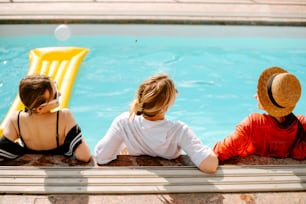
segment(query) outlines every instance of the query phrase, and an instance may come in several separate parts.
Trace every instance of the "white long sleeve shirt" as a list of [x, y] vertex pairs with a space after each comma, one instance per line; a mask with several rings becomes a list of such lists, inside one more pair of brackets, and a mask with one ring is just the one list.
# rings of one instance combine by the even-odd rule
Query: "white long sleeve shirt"
[[105, 164], [117, 158], [117, 154], [126, 146], [130, 155], [147, 155], [155, 157], [156, 156], [168, 159], [175, 159], [181, 154], [181, 150], [184, 150], [191, 159], [195, 165], [199, 166], [199, 164], [213, 151], [208, 146], [204, 145], [187, 125], [180, 121], [174, 122], [166, 120], [151, 121], [147, 120], [142, 116], [129, 117], [129, 112], [124, 112], [115, 118], [106, 134], [98, 143], [95, 148], [96, 160], [98, 164]]

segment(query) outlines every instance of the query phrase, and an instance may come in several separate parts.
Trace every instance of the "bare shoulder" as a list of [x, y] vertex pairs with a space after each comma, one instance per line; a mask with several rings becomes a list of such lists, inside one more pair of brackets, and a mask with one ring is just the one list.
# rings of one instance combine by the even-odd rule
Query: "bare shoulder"
[[[59, 112], [59, 122], [61, 127], [65, 127], [65, 131], [69, 131], [71, 128], [75, 126], [77, 122], [76, 121], [71, 111], [70, 110], [65, 108], [66, 109], [60, 109]], [[66, 135], [68, 132], [65, 133], [65, 134]]]
[[[15, 111], [10, 114], [12, 115], [9, 115], [9, 120], [15, 122], [16, 122], [18, 117], [19, 111]], [[21, 113], [21, 118], [22, 116], [22, 111]]]
[[66, 108], [62, 108], [64, 109], [59, 110], [60, 114], [60, 118], [63, 118], [65, 120], [69, 120], [73, 119], [74, 121], [74, 117], [73, 114], [70, 109]]
[[72, 114], [71, 110], [67, 108], [64, 108], [59, 110], [60, 114], [67, 115], [72, 115]]

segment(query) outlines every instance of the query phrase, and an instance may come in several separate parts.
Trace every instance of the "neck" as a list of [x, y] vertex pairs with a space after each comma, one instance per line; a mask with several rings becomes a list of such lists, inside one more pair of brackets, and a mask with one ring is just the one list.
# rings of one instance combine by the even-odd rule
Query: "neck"
[[144, 118], [151, 121], [162, 120], [164, 120], [165, 116], [164, 114], [157, 114], [159, 115], [151, 116], [152, 117], [144, 115], [143, 116]]

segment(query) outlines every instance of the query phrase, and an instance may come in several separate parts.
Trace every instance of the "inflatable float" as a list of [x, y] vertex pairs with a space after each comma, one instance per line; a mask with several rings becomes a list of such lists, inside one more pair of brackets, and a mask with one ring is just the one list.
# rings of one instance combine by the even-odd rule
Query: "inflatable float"
[[[85, 48], [73, 47], [48, 47], [44, 48], [38, 48], [34, 49], [29, 52], [29, 58], [30, 64], [27, 75], [36, 74], [42, 74], [50, 76], [57, 84], [58, 88], [61, 93], [60, 102], [60, 108], [68, 107], [69, 101], [71, 94], [74, 82], [78, 72], [81, 63], [83, 59], [89, 51], [89, 50]], [[24, 106], [20, 100], [18, 93], [14, 100], [10, 108], [1, 124], [0, 129], [0, 137], [2, 136], [4, 124], [8, 119], [9, 115], [14, 111], [23, 110]]]

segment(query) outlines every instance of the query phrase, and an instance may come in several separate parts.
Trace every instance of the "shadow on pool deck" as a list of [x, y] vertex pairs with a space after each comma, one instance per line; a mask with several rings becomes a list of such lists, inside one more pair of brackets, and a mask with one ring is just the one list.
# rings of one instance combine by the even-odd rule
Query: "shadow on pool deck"
[[126, 203], [233, 203], [275, 203], [279, 204], [286, 203], [306, 203], [306, 161], [299, 161], [291, 159], [281, 159], [253, 156], [229, 161], [221, 165], [215, 174], [206, 174], [199, 171], [190, 160], [188, 156], [183, 155], [176, 159], [170, 160], [145, 156], [136, 156], [120, 155], [118, 159], [107, 165], [98, 166], [93, 158], [88, 164], [62, 156], [40, 155], [25, 155], [15, 160], [4, 162], [0, 168], [0, 189], [2, 193], [0, 200], [4, 203], [26, 201], [26, 203]]

